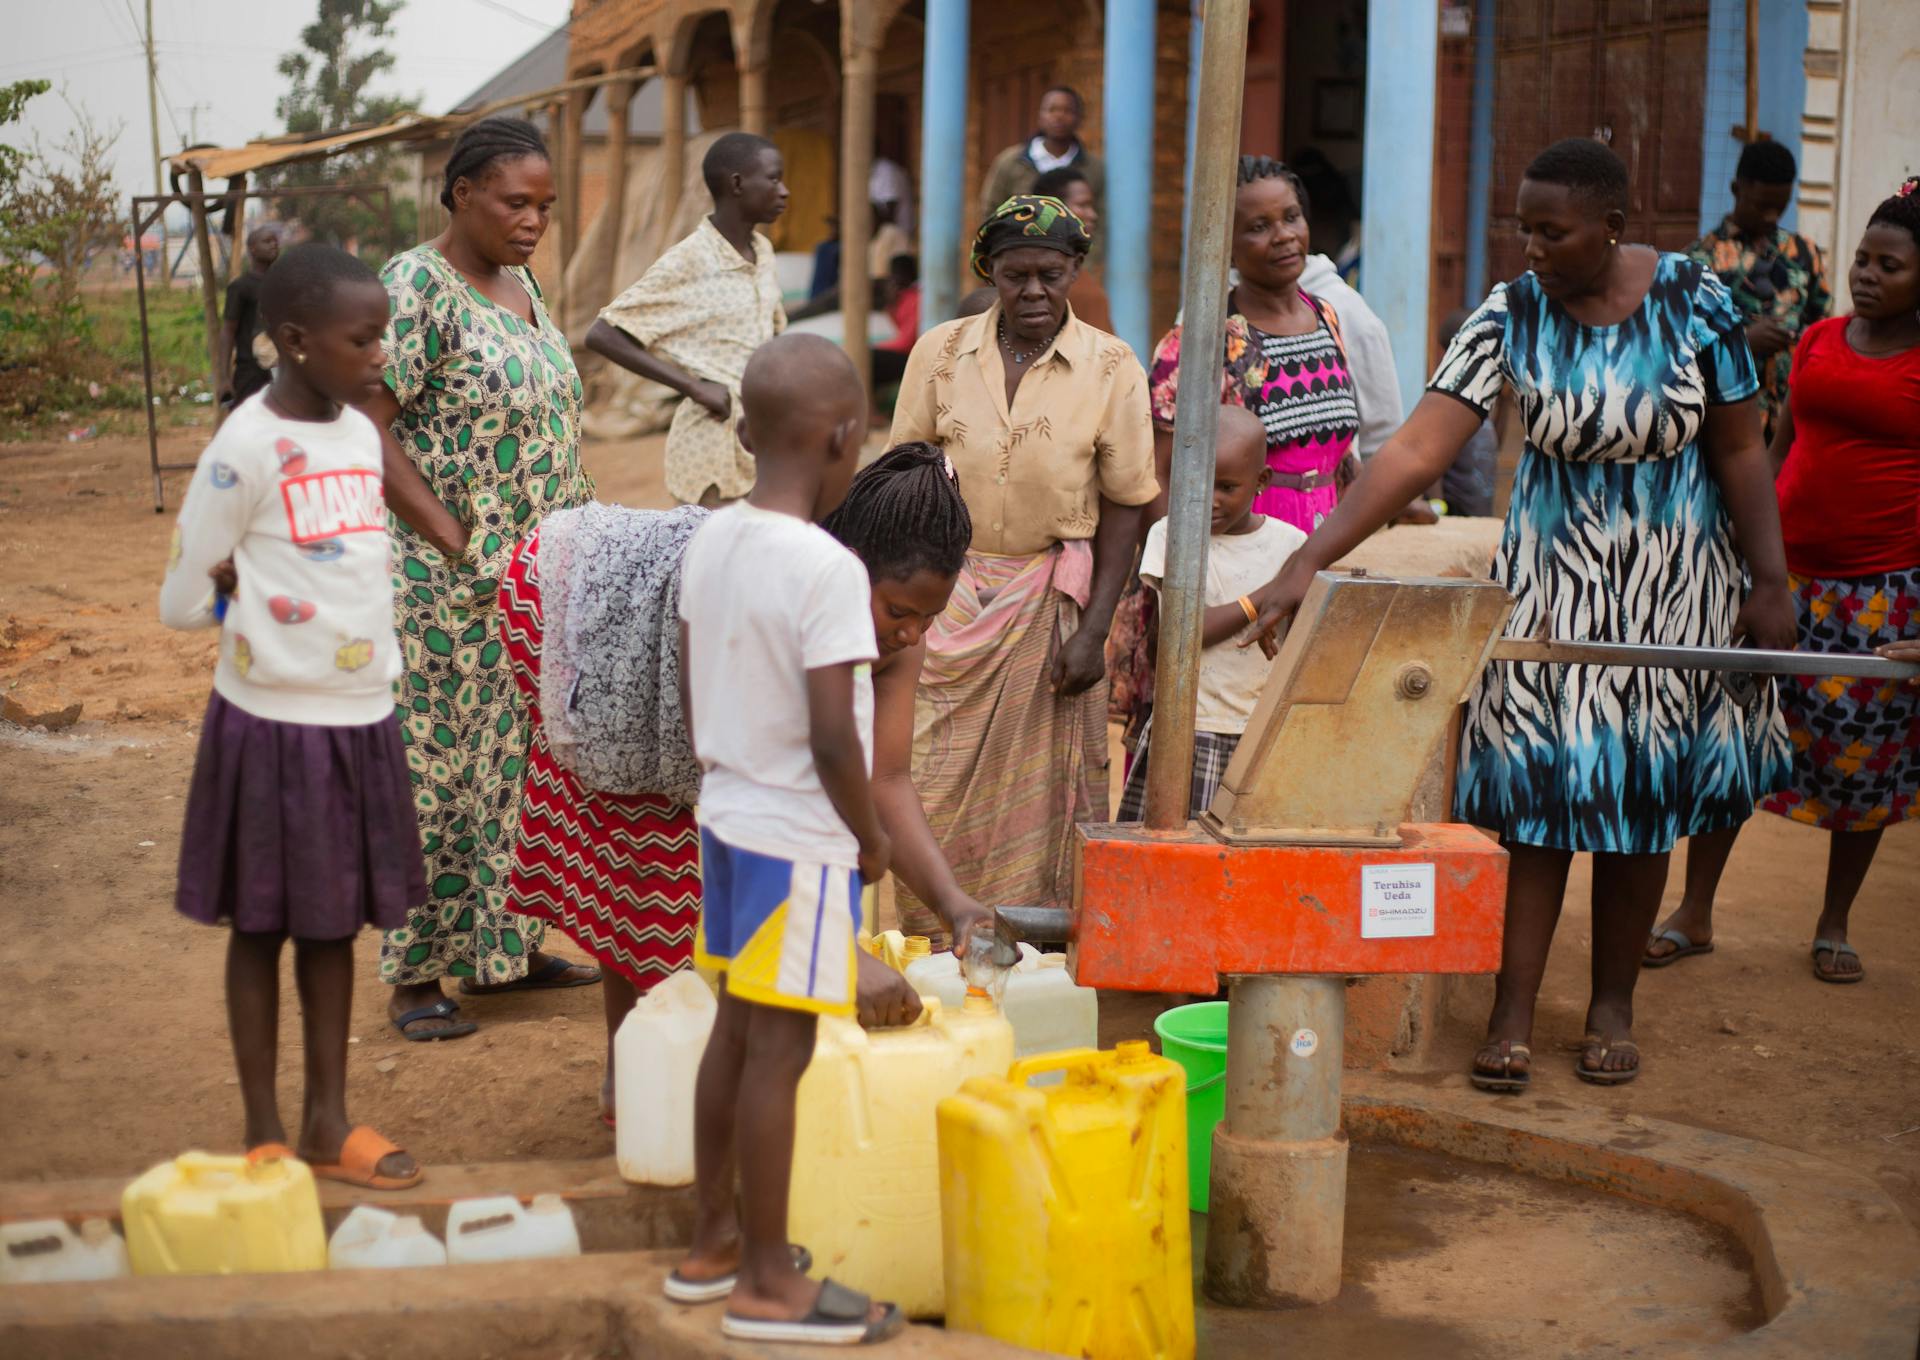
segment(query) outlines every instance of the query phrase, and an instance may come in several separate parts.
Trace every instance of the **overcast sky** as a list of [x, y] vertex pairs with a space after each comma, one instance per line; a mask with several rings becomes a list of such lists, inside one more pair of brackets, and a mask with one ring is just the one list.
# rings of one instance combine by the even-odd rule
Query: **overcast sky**
[[[161, 93], [160, 125], [163, 155], [196, 139], [230, 145], [282, 129], [273, 108], [286, 83], [275, 69], [279, 56], [299, 46], [299, 31], [316, 17], [315, 0], [152, 0]], [[72, 129], [73, 115], [60, 93], [102, 125], [120, 124], [117, 183], [123, 194], [154, 191], [143, 46], [144, 0], [5, 0], [7, 44], [0, 45], [0, 84], [31, 78], [49, 78], [55, 89], [29, 103], [24, 124], [52, 143]], [[425, 112], [443, 112], [561, 23], [570, 11], [569, 0], [407, 0], [392, 26], [395, 66], [375, 87], [381, 91], [420, 96]], [[6, 141], [19, 143], [19, 124], [7, 129]]]

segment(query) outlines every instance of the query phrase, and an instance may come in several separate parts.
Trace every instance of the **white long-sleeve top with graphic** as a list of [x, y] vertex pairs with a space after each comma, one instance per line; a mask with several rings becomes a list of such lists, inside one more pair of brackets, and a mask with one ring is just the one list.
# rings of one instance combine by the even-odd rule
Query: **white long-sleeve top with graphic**
[[200, 457], [179, 516], [159, 603], [163, 624], [184, 629], [217, 623], [211, 568], [231, 556], [239, 583], [225, 615], [214, 689], [225, 699], [257, 717], [297, 724], [359, 727], [393, 716], [392, 684], [402, 670], [395, 632], [380, 440], [371, 421], [347, 407], [331, 422], [295, 421], [273, 413], [260, 393], [234, 410]]

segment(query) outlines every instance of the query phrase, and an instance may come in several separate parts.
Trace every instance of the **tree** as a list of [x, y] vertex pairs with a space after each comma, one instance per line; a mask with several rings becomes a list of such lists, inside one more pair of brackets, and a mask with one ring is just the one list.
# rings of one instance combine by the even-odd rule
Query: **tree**
[[[419, 98], [369, 93], [369, 84], [394, 67], [394, 55], [383, 45], [391, 36], [390, 24], [405, 0], [318, 0], [316, 20], [302, 31], [301, 48], [282, 56], [277, 69], [290, 85], [275, 106], [288, 134], [309, 135], [387, 120], [418, 105]], [[384, 252], [386, 221], [367, 205], [340, 196], [279, 199], [276, 207], [279, 217], [299, 219], [320, 241]], [[376, 147], [264, 172], [260, 180], [265, 188], [390, 182], [397, 158], [390, 148]], [[412, 236], [411, 203], [396, 203], [396, 224], [404, 240]]]
[[[81, 284], [98, 256], [116, 247], [124, 230], [111, 173], [111, 154], [119, 129], [101, 129], [80, 108], [74, 108], [75, 128], [51, 150], [36, 139], [29, 150], [0, 144], [0, 407], [28, 413], [43, 404], [71, 401], [102, 361], [89, 344], [92, 328], [81, 300]], [[27, 100], [51, 88], [45, 80], [0, 87], [0, 126], [16, 121]]]

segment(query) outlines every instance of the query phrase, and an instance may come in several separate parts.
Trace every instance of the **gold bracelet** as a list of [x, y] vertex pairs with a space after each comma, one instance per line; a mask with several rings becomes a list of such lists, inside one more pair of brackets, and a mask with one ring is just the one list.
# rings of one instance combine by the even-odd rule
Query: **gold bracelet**
[[1243, 596], [1237, 601], [1246, 616], [1249, 624], [1257, 623], [1259, 615], [1249, 596]]

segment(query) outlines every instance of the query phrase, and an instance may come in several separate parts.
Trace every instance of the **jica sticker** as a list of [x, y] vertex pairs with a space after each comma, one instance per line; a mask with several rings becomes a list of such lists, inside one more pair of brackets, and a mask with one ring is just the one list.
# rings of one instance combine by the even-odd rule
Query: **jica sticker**
[[1317, 1052], [1319, 1041], [1317, 1033], [1310, 1028], [1302, 1028], [1295, 1031], [1291, 1037], [1289, 1045], [1290, 1051], [1295, 1057], [1303, 1059], [1310, 1058]]

